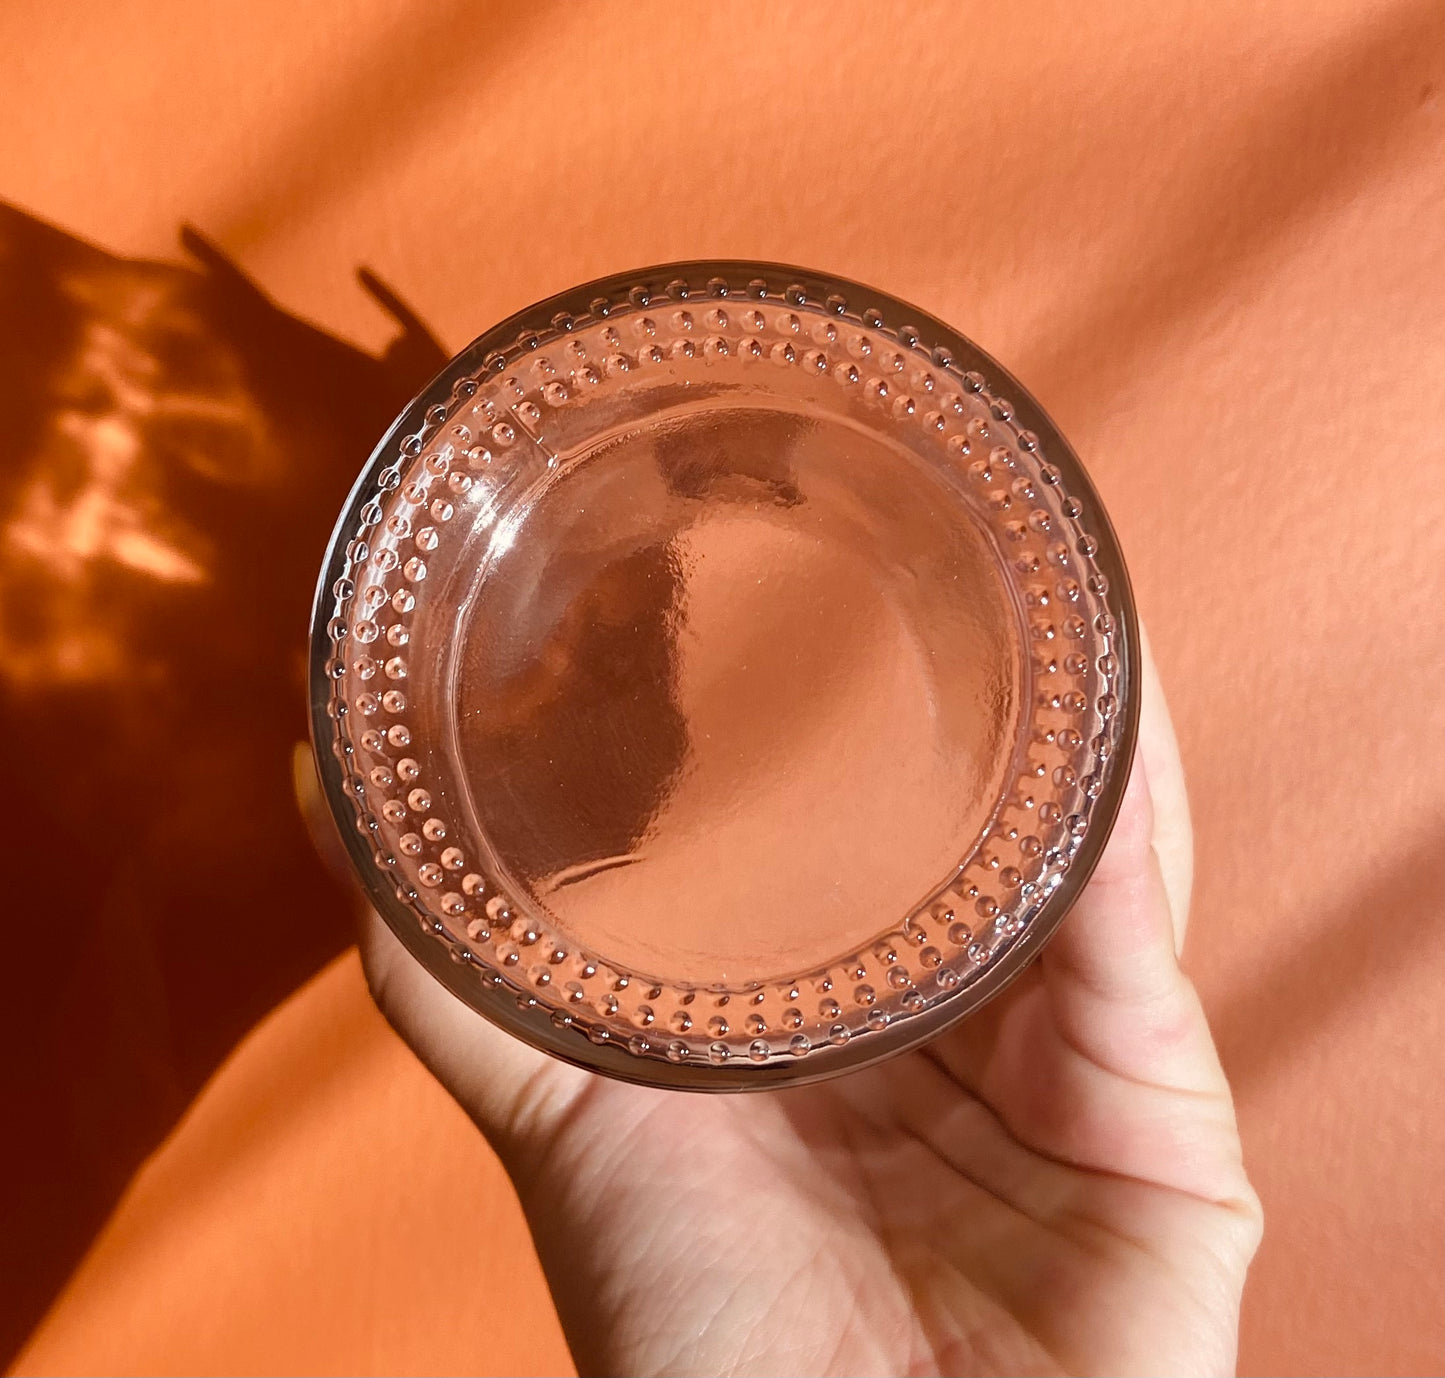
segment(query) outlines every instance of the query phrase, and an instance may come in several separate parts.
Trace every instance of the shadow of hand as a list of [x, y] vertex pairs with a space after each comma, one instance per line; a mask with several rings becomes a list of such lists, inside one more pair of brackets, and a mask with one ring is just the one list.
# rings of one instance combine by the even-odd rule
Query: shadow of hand
[[329, 527], [360, 465], [401, 404], [444, 362], [441, 348], [391, 293], [367, 273], [362, 282], [398, 320], [402, 334], [379, 360], [285, 313], [192, 228], [181, 239], [200, 269], [120, 259], [0, 203], [0, 579], [0, 718], [9, 726], [6, 768], [24, 799], [5, 932], [13, 980], [3, 1008], [8, 1133], [0, 1182], [1, 1345], [14, 1351], [78, 1258], [126, 1182], [243, 1032], [349, 942], [341, 893], [311, 852], [292, 801], [291, 745], [305, 736], [305, 633], [309, 601]]

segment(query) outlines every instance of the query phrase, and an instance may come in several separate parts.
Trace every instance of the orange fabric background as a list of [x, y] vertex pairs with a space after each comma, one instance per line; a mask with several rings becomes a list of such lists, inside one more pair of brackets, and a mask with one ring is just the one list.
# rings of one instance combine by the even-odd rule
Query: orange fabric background
[[[1174, 709], [1195, 808], [1199, 868], [1189, 958], [1221, 1040], [1268, 1226], [1245, 1302], [1244, 1372], [1428, 1372], [1445, 1365], [1445, 1185], [1441, 1176], [1445, 960], [1445, 635], [1445, 9], [1438, 0], [1071, 4], [496, 4], [386, 0], [8, 3], [0, 11], [0, 199], [63, 230], [106, 251], [95, 273], [128, 259], [184, 265], [178, 228], [191, 223], [306, 333], [285, 346], [330, 379], [346, 366], [392, 408], [424, 378], [433, 350], [419, 324], [378, 364], [398, 327], [355, 282], [368, 265], [450, 352], [509, 311], [575, 282], [631, 265], [707, 255], [781, 259], [876, 283], [951, 321], [1015, 370], [1075, 442], [1111, 505]], [[257, 963], [243, 992], [206, 986], [226, 1019], [187, 1014], [145, 1054], [171, 1092], [117, 1113], [130, 1135], [108, 1160], [106, 1121], [81, 1135], [74, 1166], [27, 1167], [38, 1201], [84, 1197], [102, 1159], [121, 1183], [247, 1023], [317, 969], [229, 1058], [137, 1177], [15, 1362], [18, 1372], [556, 1372], [568, 1363], [514, 1199], [484, 1145], [373, 1014], [342, 936], [339, 899], [303, 856], [290, 858], [242, 912], [186, 912]], [[276, 492], [314, 509], [272, 555], [290, 560], [276, 647], [299, 646], [310, 579], [342, 488], [386, 420], [365, 431], [325, 408], [301, 445], [286, 409], [261, 410], [273, 456], [230, 501]], [[107, 1086], [127, 1068], [129, 947], [153, 941], [165, 982], [172, 895], [120, 865], [106, 894], [66, 895], [76, 924], [119, 903], [129, 925], [99, 967], [119, 1013], [89, 1015], [87, 1039]], [[302, 700], [287, 660], [288, 694], [248, 746], [269, 815], [240, 871], [303, 836], [283, 788]], [[157, 547], [111, 542], [133, 578], [192, 577], [202, 601], [249, 566], [209, 564], [178, 534]], [[72, 1222], [23, 1236], [61, 1281], [110, 1205], [104, 1190]], [[32, 690], [68, 661], [16, 657], [6, 736], [49, 733]], [[200, 820], [231, 777], [202, 765], [167, 784]], [[0, 556], [18, 562], [26, 506], [15, 499]], [[324, 451], [340, 476], [314, 492], [299, 468]], [[23, 895], [39, 964], [60, 950]], [[79, 767], [45, 787], [63, 794], [110, 780]], [[37, 1283], [17, 1324], [32, 1325], [56, 1287]], [[305, 402], [310, 375], [291, 371], [287, 407]], [[99, 559], [94, 541], [70, 553], [82, 571]], [[32, 450], [3, 457], [20, 474]]]

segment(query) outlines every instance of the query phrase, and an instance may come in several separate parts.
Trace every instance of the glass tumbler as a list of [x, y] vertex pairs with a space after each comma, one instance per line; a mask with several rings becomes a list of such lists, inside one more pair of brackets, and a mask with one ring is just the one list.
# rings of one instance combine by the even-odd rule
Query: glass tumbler
[[1138, 718], [1138, 629], [1127, 577], [1109, 521], [1079, 461], [1037, 404], [1002, 367], [949, 327], [883, 292], [802, 269], [752, 262], [690, 262], [626, 273], [578, 287], [518, 313], [463, 350], [399, 417], [364, 467], [335, 528], [315, 598], [311, 661], [313, 739], [324, 792], [368, 898], [410, 950], [452, 993], [518, 1037], [569, 1062], [637, 1082], [705, 1090], [764, 1088], [831, 1076], [918, 1044], [994, 996], [1042, 947], [1087, 879], [1110, 832], [1131, 764]]

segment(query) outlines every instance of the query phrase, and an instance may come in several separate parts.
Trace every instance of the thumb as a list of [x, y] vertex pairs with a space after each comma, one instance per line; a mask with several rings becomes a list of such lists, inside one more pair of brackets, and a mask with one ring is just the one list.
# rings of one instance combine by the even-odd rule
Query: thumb
[[1080, 1052], [1106, 1070], [1135, 1081], [1210, 1094], [1228, 1093], [1200, 1001], [1179, 964], [1188, 899], [1192, 853], [1187, 805], [1177, 747], [1155, 667], [1145, 641], [1141, 679], [1142, 699], [1139, 743], [1122, 807], [1096, 870], [1041, 960], [1050, 1005], [1061, 1035]]
[[547, 1133], [590, 1080], [592, 1075], [538, 1051], [492, 1023], [458, 999], [415, 960], [376, 912], [366, 905], [359, 922], [358, 942], [363, 968], [373, 997], [386, 1019], [478, 1126], [510, 1170], [527, 1162], [527, 1149]]
[[357, 891], [354, 876], [329, 816], [307, 744], [299, 743], [292, 753], [293, 784], [298, 808], [322, 863], [355, 899], [358, 916], [358, 948], [372, 997], [390, 1024], [470, 1116], [510, 1168], [527, 1142], [532, 1142], [586, 1084], [587, 1074], [540, 1053], [481, 1017], [443, 987], [408, 951]]

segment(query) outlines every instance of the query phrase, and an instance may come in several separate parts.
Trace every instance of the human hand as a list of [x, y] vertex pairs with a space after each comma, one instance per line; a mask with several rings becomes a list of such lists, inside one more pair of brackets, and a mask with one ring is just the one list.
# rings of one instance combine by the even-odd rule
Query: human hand
[[1221, 1373], [1234, 1371], [1241, 1285], [1261, 1232], [1261, 1211], [1244, 1171], [1231, 1099], [1198, 998], [1179, 966], [1192, 866], [1187, 805], [1168, 714], [1147, 656], [1139, 755], [1118, 822], [1094, 876], [1039, 961], [994, 1003], [922, 1048], [827, 1083], [760, 1094], [704, 1097], [614, 1082], [546, 1057], [480, 1019], [433, 980], [373, 914], [364, 925], [361, 952], [374, 995], [387, 1017], [481, 1128], [515, 1182], [575, 1360], [583, 1373]]

